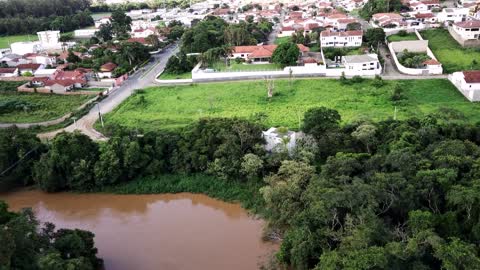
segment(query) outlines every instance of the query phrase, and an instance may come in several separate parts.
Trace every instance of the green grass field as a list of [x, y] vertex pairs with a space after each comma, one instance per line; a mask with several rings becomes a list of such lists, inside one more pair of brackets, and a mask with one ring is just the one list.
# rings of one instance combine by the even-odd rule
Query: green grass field
[[4, 36], [0, 36], [0, 48], [8, 48], [10, 47], [10, 43], [25, 41], [37, 41], [38, 39], [37, 35], [30, 34], [32, 35], [22, 35]]
[[188, 72], [180, 74], [174, 74], [163, 72], [158, 78], [158, 79], [163, 80], [167, 80], [184, 79], [191, 79], [192, 77], [192, 73], [190, 72]]
[[290, 88], [288, 80], [275, 80], [274, 96], [270, 101], [267, 97], [266, 85], [264, 81], [236, 82], [203, 84], [186, 86], [148, 88], [143, 92], [131, 97], [114, 111], [106, 116], [106, 123], [115, 123], [134, 128], [142, 128], [146, 130], [165, 129], [175, 129], [189, 124], [203, 117], [238, 117], [252, 119], [256, 113], [264, 113], [267, 117], [263, 124], [267, 127], [272, 126], [284, 126], [294, 129], [298, 129], [304, 112], [311, 107], [324, 106], [338, 110], [341, 114], [344, 123], [362, 119], [383, 120], [393, 117], [395, 106], [390, 100], [393, 87], [398, 83], [402, 84], [407, 99], [404, 106], [398, 106], [398, 118], [403, 119], [414, 116], [420, 117], [427, 114], [434, 113], [443, 108], [455, 109], [466, 115], [468, 121], [480, 121], [480, 104], [469, 103], [448, 80], [437, 79], [427, 80], [390, 81], [381, 88], [374, 88], [370, 79], [361, 83], [352, 85], [341, 85], [338, 80], [328, 79], [306, 80], [295, 80]]
[[0, 99], [2, 102], [6, 102], [14, 100], [27, 102], [36, 105], [35, 109], [24, 111], [26, 110], [19, 109], [13, 112], [5, 113], [0, 113], [0, 123], [27, 123], [38, 122], [56, 119], [68, 113], [73, 111], [89, 99], [94, 97], [91, 95], [62, 95], [48, 94], [32, 93], [2, 92], [0, 95]]
[[263, 71], [282, 70], [282, 69], [281, 65], [271, 63], [267, 64], [255, 64], [235, 63], [235, 61], [230, 61], [230, 65], [227, 67], [224, 61], [219, 61], [215, 63], [209, 68], [212, 68], [220, 72], [229, 71], [235, 72], [236, 71]]
[[281, 44], [290, 42], [291, 37], [280, 37], [276, 38], [274, 42], [276, 45], [280, 45]]
[[[420, 32], [423, 38], [429, 40], [429, 47], [437, 58], [443, 65], [444, 73], [452, 73], [456, 71], [475, 69], [480, 69], [480, 48], [473, 48], [467, 49], [463, 48], [454, 40], [446, 29], [432, 29]], [[472, 64], [473, 60], [476, 60], [477, 64], [475, 65]]]
[[390, 42], [403, 41], [414, 40], [418, 40], [417, 36], [413, 33], [408, 33], [408, 34], [404, 36], [396, 35], [391, 35], [387, 37], [387, 40]]

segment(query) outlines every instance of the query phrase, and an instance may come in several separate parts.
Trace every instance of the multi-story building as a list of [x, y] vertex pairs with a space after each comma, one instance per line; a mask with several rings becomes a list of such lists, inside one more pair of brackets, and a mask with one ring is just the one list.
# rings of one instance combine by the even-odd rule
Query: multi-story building
[[363, 32], [359, 30], [352, 31], [338, 32], [334, 32], [326, 30], [321, 32], [320, 37], [321, 47], [358, 47], [362, 45], [362, 40]]

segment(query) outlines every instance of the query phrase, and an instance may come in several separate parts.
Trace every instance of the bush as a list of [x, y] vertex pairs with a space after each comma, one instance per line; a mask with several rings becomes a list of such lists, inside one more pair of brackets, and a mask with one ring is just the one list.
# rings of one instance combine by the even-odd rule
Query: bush
[[351, 82], [354, 83], [361, 83], [365, 80], [360, 76], [356, 75], [352, 77]]

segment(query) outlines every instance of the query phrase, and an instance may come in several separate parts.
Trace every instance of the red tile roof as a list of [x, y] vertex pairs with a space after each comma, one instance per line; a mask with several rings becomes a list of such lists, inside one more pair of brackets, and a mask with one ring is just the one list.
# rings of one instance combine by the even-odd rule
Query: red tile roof
[[477, 70], [473, 71], [463, 71], [464, 78], [467, 83], [480, 83], [480, 70]]
[[431, 18], [435, 17], [433, 13], [418, 13], [414, 15], [416, 16], [414, 17], [419, 18]]
[[34, 64], [30, 63], [32, 64], [20, 64], [16, 67], [20, 70], [29, 69], [33, 70], [37, 70], [41, 65], [42, 64]]
[[310, 57], [305, 59], [302, 61], [305, 63], [317, 63], [317, 60], [313, 58]]
[[471, 21], [466, 21], [454, 23], [454, 25], [459, 26], [457, 27], [465, 28], [480, 27], [480, 20], [473, 20]]
[[[264, 45], [260, 46], [235, 46], [234, 49], [234, 53], [247, 53], [249, 54], [248, 58], [264, 58], [271, 57], [273, 53], [277, 47], [277, 45]], [[301, 52], [306, 52], [310, 51], [310, 49], [302, 44], [297, 44], [298, 47]]]
[[0, 74], [7, 74], [14, 73], [16, 69], [17, 68], [0, 68]]
[[110, 72], [114, 70], [117, 66], [117, 65], [111, 62], [105, 64], [100, 67], [100, 71], [105, 72]]

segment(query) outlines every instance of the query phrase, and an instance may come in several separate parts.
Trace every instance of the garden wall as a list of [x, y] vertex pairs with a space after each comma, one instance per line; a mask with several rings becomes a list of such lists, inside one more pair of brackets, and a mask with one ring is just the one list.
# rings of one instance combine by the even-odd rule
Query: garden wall
[[[89, 91], [83, 91], [55, 92], [51, 92], [51, 90], [47, 88], [41, 87], [37, 87], [36, 89], [36, 93], [52, 94], [67, 95], [97, 95], [98, 93], [99, 92]], [[17, 89], [18, 92], [35, 93], [35, 89], [27, 87], [27, 84], [26, 84], [19, 86]]]
[[406, 50], [410, 52], [424, 52], [431, 58], [438, 61], [433, 53], [428, 46], [428, 40], [424, 40], [417, 31], [415, 31], [416, 35], [422, 40], [403, 41], [393, 42], [388, 43], [388, 48], [397, 68], [401, 73], [409, 75], [436, 75], [444, 73], [442, 68], [435, 68], [427, 69], [429, 68], [421, 69], [407, 68], [400, 63], [396, 55], [399, 52]]

